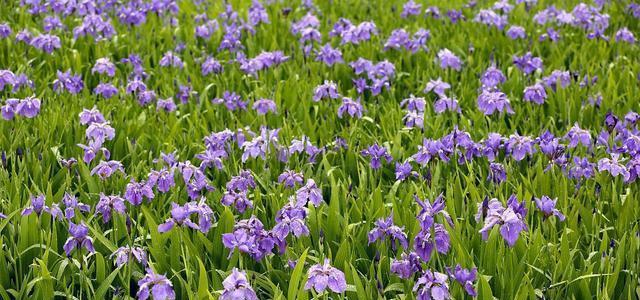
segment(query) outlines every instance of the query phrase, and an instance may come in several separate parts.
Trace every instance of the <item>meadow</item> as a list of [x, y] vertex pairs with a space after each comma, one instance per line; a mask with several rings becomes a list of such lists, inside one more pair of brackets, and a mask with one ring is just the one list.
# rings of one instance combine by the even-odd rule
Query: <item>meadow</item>
[[376, 0], [228, 0], [12, 0], [0, 6], [0, 299], [640, 299], [640, 114], [640, 43], [640, 5], [631, 1], [517, 0], [488, 1]]

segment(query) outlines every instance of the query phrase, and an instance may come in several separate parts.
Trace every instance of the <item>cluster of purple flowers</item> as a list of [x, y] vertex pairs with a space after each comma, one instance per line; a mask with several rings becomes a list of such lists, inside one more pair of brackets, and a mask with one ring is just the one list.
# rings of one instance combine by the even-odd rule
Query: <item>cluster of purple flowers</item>
[[0, 112], [3, 119], [8, 120], [12, 120], [17, 115], [28, 118], [33, 118], [37, 116], [40, 112], [41, 108], [41, 103], [40, 99], [33, 97], [27, 97], [23, 99], [10, 98], [6, 99], [4, 105], [0, 106]]

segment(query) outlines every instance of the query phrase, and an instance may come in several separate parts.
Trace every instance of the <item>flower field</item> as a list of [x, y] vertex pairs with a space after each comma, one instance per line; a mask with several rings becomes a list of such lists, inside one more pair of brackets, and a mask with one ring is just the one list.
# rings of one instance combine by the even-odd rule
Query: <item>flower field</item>
[[464, 1], [400, 0], [11, 0], [0, 4], [0, 299], [529, 299], [640, 299], [640, 113], [640, 43], [640, 2], [611, 0], [559, 1], [537, 0]]

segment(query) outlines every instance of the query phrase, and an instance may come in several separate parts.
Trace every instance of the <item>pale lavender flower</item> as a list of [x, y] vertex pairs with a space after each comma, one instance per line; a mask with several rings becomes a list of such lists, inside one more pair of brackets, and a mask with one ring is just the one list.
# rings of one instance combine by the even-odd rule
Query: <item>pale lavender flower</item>
[[113, 84], [109, 83], [100, 83], [94, 88], [93, 92], [96, 94], [101, 96], [106, 99], [110, 99], [118, 93], [118, 90]]
[[167, 51], [164, 55], [159, 62], [160, 67], [172, 67], [180, 69], [184, 68], [184, 64], [180, 58], [171, 51]]
[[247, 191], [238, 190], [240, 191], [232, 190], [226, 190], [220, 202], [225, 206], [233, 206], [241, 214], [245, 212], [247, 208], [253, 208], [253, 202], [249, 199], [247, 195]]
[[47, 34], [43, 34], [34, 38], [30, 41], [30, 45], [48, 54], [52, 53], [57, 49], [61, 49], [61, 41], [59, 37], [54, 35]]
[[444, 254], [448, 253], [450, 246], [450, 237], [444, 225], [437, 223], [428, 228], [424, 228], [415, 236], [414, 243], [414, 250], [418, 256], [427, 262], [429, 261], [435, 248], [438, 253]]
[[422, 7], [422, 5], [412, 0], [408, 0], [403, 6], [403, 9], [401, 15], [402, 18], [406, 18], [410, 16], [413, 16], [420, 15]]
[[615, 38], [616, 42], [620, 42], [622, 41], [626, 42], [630, 44], [634, 44], [636, 43], [636, 39], [634, 34], [628, 28], [624, 27], [620, 29], [615, 33]]
[[506, 181], [507, 175], [504, 166], [501, 164], [492, 162], [491, 164], [490, 162], [489, 174], [487, 178], [487, 180], [488, 180], [494, 183], [499, 184], [505, 181]]
[[457, 71], [460, 71], [462, 67], [462, 61], [452, 52], [448, 49], [444, 48], [439, 51], [437, 55], [437, 61], [442, 69], [446, 69], [449, 68], [453, 69]]
[[272, 230], [273, 235], [281, 241], [285, 241], [289, 234], [293, 234], [295, 237], [308, 236], [309, 234], [309, 230], [305, 222], [308, 214], [308, 209], [302, 206], [298, 206], [295, 197], [291, 196], [288, 203], [276, 213], [276, 224]]
[[533, 155], [535, 151], [534, 145], [535, 143], [534, 139], [529, 136], [522, 136], [516, 133], [511, 135], [506, 141], [505, 144], [506, 153], [512, 156], [516, 161], [520, 161], [524, 159], [528, 155]]
[[345, 113], [349, 115], [350, 117], [355, 118], [362, 118], [363, 112], [363, 107], [359, 99], [355, 101], [350, 98], [346, 97], [343, 97], [342, 100], [343, 100], [342, 105], [338, 108], [338, 112], [337, 113], [339, 118], [343, 118], [343, 117]]
[[322, 85], [315, 86], [317, 87], [314, 90], [313, 101], [317, 102], [323, 99], [338, 99], [340, 95], [339, 94], [337, 90], [337, 85], [332, 81], [328, 81], [326, 79]]
[[420, 257], [414, 252], [410, 252], [409, 254], [403, 253], [399, 259], [393, 259], [391, 263], [390, 271], [395, 274], [399, 277], [403, 279], [408, 279], [416, 273], [418, 273], [422, 270]]
[[430, 80], [423, 91], [425, 94], [430, 92], [432, 91], [438, 95], [439, 96], [445, 96], [445, 91], [452, 87], [451, 86], [450, 84], [442, 81], [440, 77], [435, 80]]
[[176, 298], [171, 281], [167, 279], [167, 277], [163, 275], [156, 274], [151, 268], [147, 268], [147, 274], [140, 280], [138, 282], [139, 289], [136, 296], [139, 300], [147, 300], [151, 295], [154, 300], [160, 299], [165, 300], [172, 300]]
[[104, 123], [107, 121], [106, 120], [100, 111], [98, 110], [96, 106], [95, 105], [92, 109], [88, 109], [84, 108], [82, 112], [79, 114], [80, 124], [83, 125], [89, 125], [93, 123]]
[[630, 174], [626, 167], [622, 164], [620, 154], [616, 153], [611, 153], [611, 158], [603, 158], [599, 160], [597, 164], [598, 166], [598, 171], [602, 172], [606, 171], [610, 173], [612, 177], [616, 177], [622, 175], [625, 180], [629, 180]]
[[483, 90], [477, 99], [478, 107], [485, 115], [491, 115], [495, 113], [502, 113], [513, 114], [515, 113], [510, 105], [510, 101], [507, 97], [507, 95], [500, 91], [495, 91]]
[[113, 175], [116, 171], [120, 171], [121, 173], [125, 174], [124, 168], [121, 162], [113, 160], [108, 161], [100, 161], [98, 165], [92, 169], [90, 175], [98, 175], [100, 179], [104, 180], [108, 178]]
[[448, 276], [445, 274], [437, 272], [434, 272], [430, 270], [426, 270], [422, 275], [416, 282], [412, 290], [417, 294], [416, 297], [417, 300], [445, 300], [451, 298], [449, 291]]
[[214, 58], [212, 57], [208, 57], [202, 62], [201, 67], [201, 74], [204, 76], [211, 74], [218, 74], [222, 73], [224, 69], [221, 63]]
[[143, 266], [147, 266], [147, 262], [148, 260], [146, 251], [140, 247], [132, 247], [128, 245], [119, 248], [110, 255], [111, 260], [115, 257], [115, 263], [117, 267], [121, 267], [123, 265], [128, 263], [132, 258], [136, 260]]
[[313, 179], [308, 179], [306, 184], [302, 187], [296, 191], [296, 200], [299, 206], [306, 206], [310, 201], [314, 206], [318, 207], [323, 201], [322, 191], [318, 187]]
[[590, 132], [588, 130], [582, 129], [576, 123], [568, 132], [565, 136], [565, 138], [569, 143], [566, 147], [574, 148], [581, 144], [586, 147], [590, 149], [592, 146], [592, 140]]
[[176, 111], [177, 107], [172, 97], [168, 97], [170, 98], [162, 99], [158, 99], [157, 102], [157, 111], [163, 110], [163, 111], [167, 112], [171, 112]]
[[91, 73], [105, 74], [111, 77], [115, 76], [115, 65], [111, 62], [109, 58], [101, 58], [96, 61], [96, 62], [92, 69]]
[[328, 288], [332, 291], [338, 293], [342, 293], [346, 290], [347, 286], [344, 274], [343, 272], [333, 267], [329, 263], [329, 259], [325, 259], [322, 265], [318, 264], [311, 266], [308, 272], [308, 279], [305, 285], [305, 290], [308, 290], [312, 288], [318, 293], [322, 293]]
[[406, 179], [410, 177], [417, 177], [420, 175], [415, 171], [413, 171], [413, 166], [408, 162], [404, 162], [402, 163], [396, 162], [395, 169], [395, 176], [396, 180], [404, 181]]
[[525, 222], [526, 210], [524, 200], [522, 203], [518, 203], [517, 198], [512, 194], [507, 204], [507, 208], [504, 207], [500, 201], [494, 198], [490, 200], [486, 199], [478, 205], [478, 212], [476, 215], [476, 221], [478, 222], [484, 218], [484, 227], [479, 231], [482, 235], [483, 240], [487, 240], [489, 231], [495, 226], [500, 226], [500, 233], [510, 247], [514, 246], [522, 231], [527, 231], [528, 228]]
[[278, 176], [278, 182], [284, 185], [284, 187], [289, 188], [293, 188], [298, 184], [302, 185], [304, 181], [304, 178], [302, 173], [296, 172], [292, 170], [285, 170], [283, 173]]
[[33, 118], [39, 114], [41, 107], [41, 103], [40, 99], [33, 97], [27, 97], [24, 99], [20, 100], [20, 102], [16, 105], [15, 110], [18, 114], [24, 117], [29, 118]]
[[75, 210], [77, 209], [81, 212], [89, 212], [90, 210], [90, 206], [81, 202], [78, 201], [77, 197], [71, 194], [65, 193], [63, 197], [62, 202], [65, 206], [65, 208], [64, 212], [65, 216], [68, 220], [72, 219], [75, 215]]
[[224, 279], [223, 284], [224, 290], [220, 296], [220, 300], [257, 300], [259, 299], [249, 283], [246, 277], [246, 273], [244, 271], [240, 271], [236, 268], [233, 268], [232, 272]]
[[461, 113], [461, 110], [459, 106], [458, 100], [454, 98], [444, 97], [440, 97], [439, 99], [434, 102], [434, 111], [439, 114], [443, 113], [447, 111], [455, 112], [459, 114]]

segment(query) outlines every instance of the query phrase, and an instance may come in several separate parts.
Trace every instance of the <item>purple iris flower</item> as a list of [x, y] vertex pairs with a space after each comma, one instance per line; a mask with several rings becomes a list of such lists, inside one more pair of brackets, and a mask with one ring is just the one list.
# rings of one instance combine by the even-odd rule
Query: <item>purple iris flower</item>
[[636, 43], [636, 39], [633, 33], [628, 28], [624, 27], [620, 29], [615, 33], [615, 41], [618, 42], [624, 41], [630, 44], [634, 44]]
[[62, 211], [57, 204], [53, 204], [50, 206], [45, 205], [45, 196], [41, 194], [35, 197], [31, 195], [30, 201], [31, 199], [31, 205], [26, 207], [21, 214], [23, 216], [27, 216], [34, 213], [39, 217], [45, 212], [49, 213], [54, 219], [63, 220], [63, 215]]
[[61, 41], [59, 37], [55, 35], [47, 34], [42, 34], [30, 40], [30, 45], [48, 54], [52, 53], [57, 49], [61, 49]]
[[212, 104], [224, 104], [228, 110], [232, 111], [241, 110], [246, 110], [248, 102], [243, 100], [242, 97], [234, 92], [225, 91], [222, 98], [216, 98], [212, 100]]
[[542, 59], [538, 57], [534, 57], [531, 52], [527, 52], [524, 56], [513, 56], [513, 63], [523, 72], [528, 75], [538, 70], [542, 71], [543, 65]]
[[63, 197], [62, 202], [65, 206], [65, 211], [64, 209], [65, 216], [68, 220], [72, 219], [75, 215], [75, 210], [77, 209], [81, 212], [85, 212], [85, 213], [90, 211], [90, 206], [81, 202], [78, 201], [77, 197], [71, 194], [67, 193], [65, 193]]
[[511, 26], [506, 32], [507, 36], [513, 40], [520, 39], [525, 39], [526, 37], [526, 32], [524, 28], [523, 27], [514, 25], [515, 26]]
[[474, 287], [474, 282], [477, 278], [477, 268], [467, 269], [462, 268], [459, 264], [454, 268], [445, 267], [450, 277], [454, 278], [457, 282], [463, 286], [468, 295], [472, 297], [476, 297], [477, 293]]
[[93, 245], [93, 239], [88, 236], [88, 227], [84, 223], [76, 224], [69, 222], [69, 229], [70, 237], [66, 241], [63, 247], [66, 254], [70, 257], [74, 250], [81, 250], [79, 249], [84, 248], [90, 253], [96, 252]]
[[522, 136], [516, 133], [511, 135], [507, 140], [505, 144], [506, 153], [512, 156], [516, 161], [520, 161], [524, 159], [528, 155], [532, 155], [536, 152], [534, 146], [535, 142], [534, 139], [528, 136]]
[[361, 151], [361, 155], [365, 157], [370, 157], [370, 165], [373, 170], [376, 170], [382, 167], [382, 163], [384, 159], [388, 163], [393, 160], [392, 156], [390, 155], [385, 147], [381, 146], [376, 143], [365, 149]]
[[110, 77], [114, 77], [115, 75], [115, 65], [111, 62], [109, 58], [101, 58], [96, 60], [96, 62], [91, 71], [92, 73], [105, 74], [109, 76]]
[[437, 95], [442, 97], [445, 96], [445, 91], [451, 88], [451, 84], [442, 81], [440, 77], [435, 80], [430, 80], [423, 91], [425, 94], [430, 92], [432, 91], [437, 94]]
[[152, 187], [157, 186], [158, 192], [165, 193], [169, 191], [175, 185], [174, 178], [174, 169], [172, 168], [166, 169], [168, 168], [163, 168], [159, 171], [153, 170], [149, 173], [147, 181], [147, 186]]
[[247, 208], [253, 208], [253, 202], [249, 199], [247, 195], [247, 191], [238, 190], [240, 191], [232, 190], [226, 190], [221, 200], [221, 203], [226, 206], [232, 206], [236, 208], [240, 214], [245, 212]]
[[334, 64], [343, 63], [342, 53], [339, 49], [332, 48], [330, 44], [326, 44], [316, 52], [316, 61], [320, 61], [324, 63], [331, 68]]
[[98, 165], [92, 169], [90, 175], [97, 175], [103, 180], [107, 179], [117, 171], [119, 171], [124, 174], [125, 174], [124, 168], [121, 162], [113, 160], [108, 161], [100, 161]]
[[212, 57], [208, 57], [202, 62], [201, 67], [201, 72], [202, 76], [205, 76], [211, 74], [218, 74], [222, 73], [224, 69], [222, 64], [219, 61]]
[[392, 259], [390, 270], [399, 277], [403, 279], [408, 279], [416, 273], [421, 272], [422, 268], [421, 264], [422, 264], [420, 257], [414, 252], [410, 252], [409, 254], [403, 253], [399, 259]]
[[504, 167], [502, 164], [498, 163], [491, 162], [490, 164], [489, 173], [487, 180], [488, 180], [494, 183], [499, 184], [505, 181], [506, 181], [507, 175]]
[[170, 98], [162, 99], [158, 99], [157, 102], [157, 106], [156, 110], [158, 111], [162, 110], [166, 112], [171, 112], [176, 111], [177, 107], [172, 97], [168, 97]]
[[461, 59], [448, 49], [445, 48], [440, 50], [437, 54], [437, 61], [438, 61], [441, 68], [444, 69], [450, 68], [457, 71], [460, 71], [462, 67], [462, 63]]
[[99, 95], [106, 99], [109, 99], [118, 94], [118, 89], [113, 85], [109, 83], [100, 83], [95, 87], [93, 91], [95, 95], [96, 94]]
[[541, 105], [544, 103], [547, 98], [547, 94], [545, 88], [542, 84], [538, 83], [535, 84], [524, 89], [524, 93], [523, 98], [526, 101], [535, 103]]
[[299, 206], [306, 206], [310, 201], [317, 208], [323, 201], [322, 191], [318, 187], [313, 179], [308, 179], [306, 184], [302, 187], [296, 191], [296, 201]]
[[96, 215], [101, 214], [104, 223], [109, 222], [112, 216], [112, 212], [116, 211], [115, 212], [121, 215], [126, 215], [126, 207], [124, 202], [125, 200], [121, 197], [117, 195], [112, 195], [108, 196], [101, 193], [100, 195], [99, 202], [96, 204], [95, 209]]
[[343, 117], [345, 113], [347, 114], [353, 118], [362, 118], [363, 112], [363, 107], [359, 99], [355, 101], [350, 98], [347, 97], [343, 97], [343, 101], [341, 106], [338, 109], [338, 113], [337, 113], [339, 118], [343, 118]]
[[237, 221], [232, 232], [223, 234], [222, 239], [225, 248], [230, 250], [229, 256], [230, 258], [236, 248], [241, 252], [250, 254], [257, 262], [272, 252], [278, 241], [278, 239], [273, 237], [272, 234], [266, 231], [261, 221], [254, 216], [252, 216], [248, 219]]
[[81, 125], [89, 125], [93, 123], [105, 123], [106, 121], [104, 117], [100, 111], [95, 106], [90, 110], [85, 108], [79, 115]]
[[246, 275], [245, 271], [240, 271], [236, 268], [233, 268], [232, 272], [224, 279], [223, 283], [224, 290], [220, 296], [220, 300], [257, 300], [259, 299], [248, 281]]
[[410, 111], [415, 111], [422, 112], [425, 110], [426, 102], [424, 98], [420, 97], [416, 97], [412, 94], [411, 93], [410, 97], [401, 101], [400, 106], [401, 107], [405, 108]]
[[484, 89], [488, 89], [490, 90], [495, 88], [506, 81], [506, 78], [502, 71], [495, 67], [496, 66], [490, 66], [484, 73], [481, 78], [482, 88]]
[[422, 145], [418, 146], [418, 152], [411, 157], [415, 160], [415, 162], [425, 167], [432, 159], [439, 158], [446, 163], [450, 160], [449, 156], [451, 149], [447, 149], [440, 140], [434, 140], [425, 138]]
[[422, 5], [412, 0], [408, 0], [403, 6], [403, 9], [401, 15], [402, 18], [406, 18], [410, 16], [420, 15], [421, 11]]
[[59, 70], [57, 72], [57, 78], [53, 82], [53, 90], [59, 93], [63, 90], [67, 91], [71, 94], [77, 94], [81, 92], [84, 87], [84, 83], [81, 76], [78, 74], [71, 74], [71, 70], [67, 70], [65, 73]]
[[450, 299], [449, 287], [448, 280], [448, 276], [445, 274], [429, 270], [425, 270], [421, 277], [417, 280], [412, 290], [416, 293], [416, 300], [443, 300]]
[[189, 227], [193, 229], [199, 230], [199, 226], [192, 221], [191, 221], [190, 217], [193, 212], [188, 205], [181, 206], [172, 201], [171, 217], [163, 223], [158, 226], [158, 232], [162, 233], [170, 231], [175, 225]]
[[535, 203], [538, 209], [544, 214], [545, 218], [552, 216], [556, 216], [560, 221], [564, 221], [565, 217], [556, 207], [557, 199], [552, 199], [544, 194], [541, 198], [535, 198]]
[[595, 175], [595, 164], [590, 162], [589, 162], [588, 158], [584, 157], [574, 157], [572, 166], [569, 169], [568, 174], [569, 178], [577, 179], [586, 178], [586, 179], [591, 178]]
[[272, 230], [273, 235], [281, 241], [285, 241], [288, 235], [292, 233], [295, 237], [308, 236], [309, 234], [309, 230], [305, 222], [308, 214], [308, 209], [303, 206], [299, 206], [296, 202], [295, 198], [292, 195], [286, 205], [276, 213], [276, 224]]
[[576, 123], [568, 132], [565, 136], [565, 138], [569, 143], [567, 146], [570, 148], [574, 148], [581, 144], [586, 147], [590, 149], [592, 145], [592, 140], [590, 132], [587, 130], [581, 129]]
[[368, 240], [369, 244], [376, 242], [378, 240], [382, 240], [388, 237], [390, 240], [392, 249], [395, 251], [396, 247], [396, 240], [405, 250], [408, 246], [407, 236], [404, 231], [404, 227], [399, 227], [393, 223], [393, 216], [391, 215], [385, 219], [383, 218], [377, 220], [374, 224], [375, 227], [368, 233]]
[[512, 195], [507, 203], [507, 208], [504, 207], [500, 201], [494, 198], [490, 200], [486, 199], [478, 205], [478, 211], [476, 215], [476, 221], [478, 222], [484, 218], [484, 225], [480, 231], [479, 231], [482, 235], [483, 240], [487, 240], [489, 231], [495, 226], [500, 226], [500, 233], [510, 247], [514, 246], [522, 231], [527, 231], [528, 228], [525, 222], [525, 218], [527, 210], [524, 206], [526, 202], [519, 203], [516, 197]]
[[172, 67], [180, 69], [184, 68], [184, 64], [180, 58], [171, 51], [167, 51], [164, 55], [159, 62], [160, 67]]
[[132, 204], [136, 206], [140, 205], [145, 198], [146, 198], [149, 203], [155, 196], [152, 189], [153, 185], [147, 184], [145, 181], [137, 182], [133, 179], [128, 183], [126, 189], [124, 198]]
[[150, 295], [154, 299], [172, 300], [176, 298], [172, 283], [166, 276], [157, 274], [151, 269], [147, 267], [147, 272], [144, 277], [140, 280], [138, 282], [139, 289], [136, 295], [139, 300], [148, 300]]
[[84, 153], [83, 158], [84, 162], [88, 164], [95, 159], [95, 158], [99, 153], [103, 153], [104, 159], [109, 159], [110, 157], [110, 152], [107, 148], [103, 147], [102, 146], [101, 142], [92, 140], [90, 140], [89, 145], [79, 144], [76, 145], [83, 149]]
[[17, 109], [17, 107], [21, 100], [13, 98], [10, 98], [5, 100], [5, 104], [1, 107], [0, 106], [0, 111], [3, 119], [8, 120], [12, 120], [15, 116]]
[[515, 113], [510, 105], [510, 101], [504, 93], [498, 90], [495, 91], [483, 90], [477, 99], [478, 107], [485, 115], [491, 115], [497, 112], [500, 113], [506, 112], [508, 114], [513, 114]]
[[322, 85], [318, 85], [314, 90], [313, 101], [317, 102], [323, 99], [338, 99], [340, 96], [337, 90], [337, 85], [332, 81], [328, 81], [326, 79]]
[[284, 187], [289, 188], [293, 188], [298, 184], [302, 185], [304, 181], [304, 178], [302, 173], [296, 172], [292, 170], [285, 170], [283, 173], [278, 176], [278, 182], [284, 185]]
[[273, 100], [269, 99], [260, 99], [255, 101], [253, 105], [253, 109], [256, 110], [257, 114], [260, 115], [264, 115], [271, 111], [275, 113], [276, 111], [276, 104]]
[[336, 268], [332, 267], [329, 263], [329, 259], [325, 259], [323, 264], [312, 265], [308, 271], [308, 279], [305, 285], [305, 290], [308, 290], [312, 288], [318, 293], [324, 292], [327, 288], [336, 293], [342, 293], [346, 290], [347, 286], [344, 273]]
[[612, 177], [616, 177], [622, 175], [625, 180], [629, 180], [630, 174], [626, 167], [622, 164], [620, 154], [616, 153], [611, 153], [611, 158], [603, 158], [599, 160], [597, 164], [598, 166], [598, 171], [602, 172], [606, 171], [610, 173]]
[[424, 228], [415, 236], [414, 243], [414, 250], [423, 260], [428, 262], [430, 260], [434, 247], [440, 254], [446, 254], [450, 248], [450, 240], [449, 235], [443, 224], [435, 223], [431, 228]]
[[137, 260], [141, 265], [146, 267], [148, 262], [148, 257], [146, 252], [143, 248], [139, 247], [131, 246], [127, 245], [119, 248], [110, 255], [110, 259], [111, 258], [115, 257], [115, 263], [117, 267], [121, 267], [123, 265], [128, 263], [132, 259]]
[[395, 176], [396, 180], [404, 181], [406, 179], [410, 177], [417, 177], [420, 175], [415, 171], [413, 171], [413, 167], [409, 162], [405, 162], [401, 163], [400, 162], [396, 162], [395, 169]]
[[27, 97], [21, 100], [20, 101], [15, 108], [16, 112], [20, 115], [27, 118], [32, 118], [38, 115], [40, 111], [41, 107], [41, 103], [40, 99], [33, 97]]

